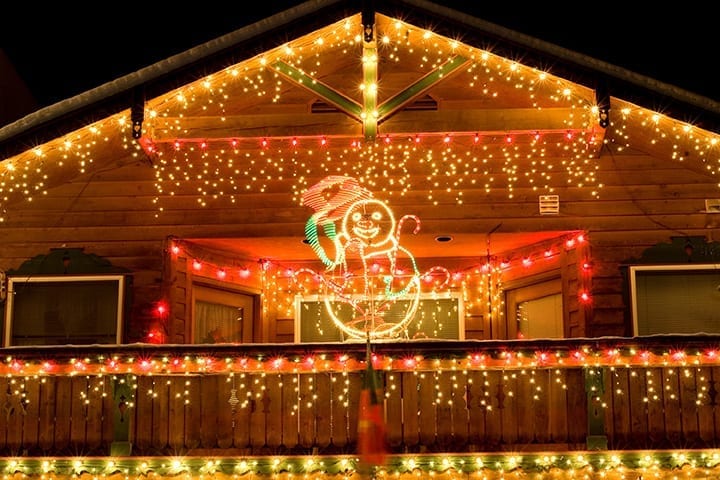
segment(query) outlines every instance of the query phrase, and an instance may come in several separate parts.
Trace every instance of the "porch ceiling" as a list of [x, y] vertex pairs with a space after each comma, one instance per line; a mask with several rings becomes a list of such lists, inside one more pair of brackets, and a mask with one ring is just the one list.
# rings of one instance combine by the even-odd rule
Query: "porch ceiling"
[[[489, 234], [455, 233], [449, 232], [443, 235], [425, 234], [403, 236], [403, 247], [408, 249], [416, 258], [440, 258], [455, 257], [459, 258], [480, 257], [487, 255], [489, 248], [491, 255], [496, 255], [524, 249], [547, 241], [556, 240], [574, 232], [566, 231], [547, 231], [528, 233], [495, 233]], [[206, 249], [230, 254], [241, 259], [259, 259], [264, 258], [279, 261], [316, 261], [317, 257], [311, 247], [303, 241], [304, 237], [298, 236], [282, 237], [236, 238], [189, 238], [185, 240]], [[442, 238], [451, 240], [444, 242]]]

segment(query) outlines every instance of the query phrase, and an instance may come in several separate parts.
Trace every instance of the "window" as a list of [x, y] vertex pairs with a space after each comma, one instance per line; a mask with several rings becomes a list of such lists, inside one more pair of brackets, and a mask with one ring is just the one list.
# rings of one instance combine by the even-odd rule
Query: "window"
[[[447, 295], [435, 296], [425, 295], [420, 297], [417, 310], [404, 331], [408, 339], [464, 339], [464, 316], [462, 299], [458, 293]], [[298, 296], [296, 300], [295, 311], [295, 336], [296, 342], [304, 343], [311, 342], [341, 342], [349, 339], [344, 334], [334, 323], [328, 312], [324, 299], [316, 295], [302, 297]], [[409, 300], [400, 299], [382, 316], [387, 320], [396, 322], [407, 310]], [[352, 307], [346, 302], [331, 302], [332, 309], [338, 318], [352, 318]], [[358, 324], [357, 328], [364, 328]]]
[[661, 265], [631, 266], [629, 270], [630, 290], [634, 335], [667, 334], [720, 333], [720, 264], [683, 264], [681, 265]]
[[60, 275], [56, 276], [42, 276], [8, 277], [8, 295], [5, 308], [5, 346], [26, 345], [99, 344], [120, 344], [122, 338], [125, 292], [125, 277], [121, 275], [103, 275], [89, 276]]
[[512, 288], [505, 289], [508, 325], [508, 338], [564, 338], [563, 317], [563, 303], [561, 283], [560, 277], [536, 282]]
[[257, 296], [246, 292], [195, 284], [192, 291], [193, 295], [192, 307], [193, 311], [193, 343], [247, 343], [252, 341], [253, 325], [255, 321]]

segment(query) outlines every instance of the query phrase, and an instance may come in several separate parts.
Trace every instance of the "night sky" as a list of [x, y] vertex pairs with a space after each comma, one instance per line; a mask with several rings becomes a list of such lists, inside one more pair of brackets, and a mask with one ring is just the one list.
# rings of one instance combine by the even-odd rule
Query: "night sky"
[[[216, 2], [207, 0], [187, 8], [176, 2], [120, 2], [111, 6], [96, 4], [76, 5], [71, 2], [36, 3], [27, 1], [13, 5], [14, 14], [6, 12], [0, 17], [0, 45], [30, 88], [40, 106], [46, 106], [98, 86], [251, 23], [301, 1], [254, 2], [253, 12], [246, 11], [248, 2]], [[673, 4], [673, 9], [661, 8], [659, 2], [649, 3], [650, 8], [639, 8], [632, 2], [594, 2], [590, 3], [536, 2], [529, 5], [508, 6], [508, 2], [482, 2], [475, 0], [445, 0], [437, 3], [466, 12], [482, 19], [596, 58], [720, 101], [720, 85], [713, 64], [718, 57], [717, 17], [704, 6], [682, 10], [683, 4]], [[615, 23], [611, 30], [606, 26]]]

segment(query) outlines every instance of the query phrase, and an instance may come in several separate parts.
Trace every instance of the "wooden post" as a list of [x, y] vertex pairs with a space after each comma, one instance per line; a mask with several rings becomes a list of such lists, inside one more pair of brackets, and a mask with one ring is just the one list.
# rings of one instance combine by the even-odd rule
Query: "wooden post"
[[584, 372], [587, 401], [588, 433], [586, 440], [587, 450], [607, 450], [607, 436], [605, 432], [604, 412], [601, 406], [601, 397], [604, 392], [604, 371], [600, 368], [585, 368]]
[[114, 379], [113, 384], [114, 414], [113, 412], [113, 440], [110, 447], [110, 456], [129, 456], [131, 453], [131, 444], [129, 440], [130, 424], [130, 419], [129, 408], [133, 398], [133, 393], [132, 389], [124, 377], [119, 377]]

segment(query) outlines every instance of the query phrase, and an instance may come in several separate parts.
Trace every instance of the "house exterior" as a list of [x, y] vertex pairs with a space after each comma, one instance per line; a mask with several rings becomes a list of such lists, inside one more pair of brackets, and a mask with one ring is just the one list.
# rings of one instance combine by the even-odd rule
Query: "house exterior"
[[[488, 477], [550, 475], [565, 478], [717, 476], [720, 433], [717, 393], [720, 289], [719, 103], [424, 0], [396, 0], [375, 5], [341, 0], [310, 1], [1, 127], [0, 262], [4, 311], [0, 467], [11, 477], [351, 477]], [[380, 378], [384, 459], [369, 466], [357, 442], [365, 420], [361, 397], [369, 364]]]

